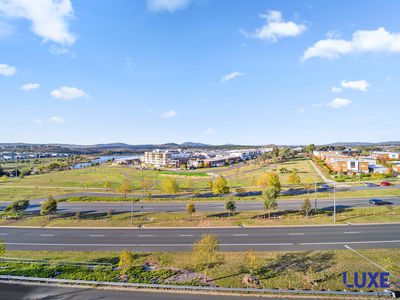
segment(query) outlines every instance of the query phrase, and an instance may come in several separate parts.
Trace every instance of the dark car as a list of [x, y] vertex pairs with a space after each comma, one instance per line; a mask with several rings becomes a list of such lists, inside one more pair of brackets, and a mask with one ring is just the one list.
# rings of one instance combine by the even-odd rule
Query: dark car
[[380, 185], [377, 184], [368, 182], [363, 184], [366, 186], [369, 187], [376, 187]]
[[382, 181], [380, 184], [380, 186], [391, 186], [392, 184], [390, 182], [386, 181]]
[[377, 206], [380, 205], [384, 205], [389, 204], [389, 203], [381, 199], [370, 199], [369, 202], [370, 204], [377, 205]]

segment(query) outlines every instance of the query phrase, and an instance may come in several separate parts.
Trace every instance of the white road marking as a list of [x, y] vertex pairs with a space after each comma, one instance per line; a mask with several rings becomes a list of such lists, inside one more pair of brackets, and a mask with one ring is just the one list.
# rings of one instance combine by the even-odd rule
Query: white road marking
[[185, 237], [192, 237], [195, 235], [191, 234], [181, 234], [178, 236]]
[[151, 237], [154, 235], [138, 235], [138, 237]]
[[290, 233], [288, 234], [294, 236], [299, 235], [303, 235], [306, 233]]
[[104, 235], [98, 234], [92, 234], [88, 236], [92, 237], [104, 237]]
[[51, 237], [55, 235], [53, 234], [41, 234], [41, 236], [46, 237]]
[[[5, 245], [12, 245], [35, 246], [73, 246], [80, 247], [78, 246], [97, 247], [180, 247], [178, 246], [187, 247], [192, 247], [194, 244], [79, 244], [57, 243], [16, 243], [12, 242], [8, 243], [6, 241]], [[293, 243], [248, 243], [246, 244], [220, 244], [220, 246], [293, 246]]]
[[9, 234], [5, 233], [0, 233], [0, 236], [7, 236]]
[[233, 234], [233, 236], [248, 236], [248, 234]]
[[353, 231], [350, 231], [346, 232], [342, 232], [345, 234], [358, 234], [361, 232]]
[[299, 245], [323, 245], [342, 244], [371, 244], [390, 243], [400, 243], [400, 240], [390, 240], [388, 241], [356, 241], [338, 242], [328, 242], [310, 243], [299, 243]]

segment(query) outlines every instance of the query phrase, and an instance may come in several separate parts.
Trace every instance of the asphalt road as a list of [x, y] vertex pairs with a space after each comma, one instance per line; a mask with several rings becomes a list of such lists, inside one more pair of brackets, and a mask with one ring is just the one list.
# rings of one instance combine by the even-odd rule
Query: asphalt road
[[[4, 282], [0, 282], [0, 299], [9, 300], [35, 300], [46, 299], [69, 300], [84, 300], [88, 299], [93, 300], [134, 300], [138, 299], [143, 300], [184, 300], [188, 299], [195, 300], [218, 300], [233, 299], [250, 300], [259, 299], [261, 296], [229, 296], [217, 295], [188, 294], [168, 292], [158, 291], [160, 292], [143, 291], [109, 290], [81, 287], [65, 287], [57, 286], [35, 285], [27, 285]], [[276, 298], [269, 297], [268, 299], [279, 299], [284, 300], [289, 298]], [[291, 299], [305, 299], [303, 298], [290, 298]]]
[[307, 250], [344, 249], [344, 245], [348, 244], [355, 248], [400, 248], [400, 224], [385, 224], [383, 225], [352, 225], [320, 226], [252, 228], [194, 228], [178, 229], [174, 228], [166, 229], [60, 229], [40, 228], [10, 228], [0, 227], [0, 237], [6, 245], [7, 249], [14, 250], [57, 250], [102, 251], [117, 251], [125, 249], [148, 252], [157, 251], [190, 251], [193, 243], [206, 233], [211, 233], [217, 235], [220, 241], [221, 251], [242, 251], [251, 249], [258, 251], [289, 250]]
[[[58, 202], [58, 212], [73, 213], [79, 211], [86, 214], [95, 213], [106, 213], [111, 209], [115, 212], [129, 212], [131, 208], [131, 203], [99, 203], [83, 202], [79, 203], [73, 202]], [[143, 203], [143, 212], [184, 212], [187, 203], [183, 202], [166, 202], [164, 203]], [[369, 198], [348, 198], [344, 199], [336, 199], [337, 208], [366, 207], [373, 207], [368, 202]], [[209, 202], [195, 202], [196, 210], [201, 211], [216, 212], [225, 211], [224, 202], [211, 201]], [[263, 210], [263, 205], [262, 201], [249, 201], [243, 202], [237, 201], [237, 211], [246, 211]], [[278, 200], [278, 210], [300, 210], [303, 203], [303, 200]], [[333, 199], [324, 199], [322, 200], [317, 200], [317, 207], [320, 209], [332, 209], [333, 205]], [[27, 211], [36, 212], [40, 211], [41, 200], [32, 200]], [[394, 205], [400, 205], [400, 196], [398, 197], [376, 197], [390, 202]], [[140, 202], [134, 202], [134, 211], [137, 212], [141, 210], [141, 206]], [[3, 210], [9, 203], [5, 202], [0, 202], [0, 210]], [[314, 208], [314, 202], [312, 199], [312, 205]]]

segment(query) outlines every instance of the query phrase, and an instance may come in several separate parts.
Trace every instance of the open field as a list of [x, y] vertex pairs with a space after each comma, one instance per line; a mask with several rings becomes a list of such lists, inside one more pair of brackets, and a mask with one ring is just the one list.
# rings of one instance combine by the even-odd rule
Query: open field
[[[77, 220], [75, 213], [60, 213], [56, 216], [49, 218], [36, 215], [29, 215], [15, 219], [0, 219], [0, 226], [30, 226], [53, 227], [128, 227], [141, 225], [147, 227], [196, 227], [219, 226], [271, 226], [294, 225], [312, 225], [333, 224], [332, 211], [319, 211], [312, 213], [306, 218], [302, 212], [292, 211], [276, 211], [271, 214], [271, 219], [268, 218], [268, 214], [264, 211], [245, 211], [236, 213], [231, 216], [226, 212], [199, 212], [191, 216], [183, 212], [176, 212], [154, 213], [144, 212], [143, 215], [136, 213], [133, 214], [133, 226], [131, 223], [131, 217], [130, 213], [113, 213], [111, 217], [107, 216], [107, 213], [100, 213], [82, 212]], [[400, 208], [385, 206], [381, 207], [342, 209], [338, 208], [336, 219], [338, 224], [349, 223], [367, 223], [400, 222]]]
[[[285, 252], [254, 252], [256, 259], [256, 274], [260, 280], [263, 287], [268, 288], [324, 289], [341, 290], [345, 289], [340, 275], [344, 272], [376, 272], [381, 270], [361, 258], [349, 250], [336, 250], [331, 251]], [[118, 252], [83, 252], [51, 251], [6, 251], [4, 257], [47, 260], [54, 262], [110, 263], [114, 265], [118, 262]], [[220, 286], [245, 287], [242, 281], [243, 275], [248, 273], [248, 264], [243, 253], [224, 252], [222, 261], [204, 272], [209, 280], [208, 283]], [[134, 255], [135, 268], [142, 265], [146, 262], [156, 262], [160, 268], [174, 268], [192, 270], [191, 253], [138, 253]], [[378, 263], [395, 275], [399, 275], [400, 271], [399, 259], [400, 255], [400, 249], [375, 249], [371, 250], [358, 250], [361, 254]], [[76, 277], [87, 276], [103, 278], [106, 274], [93, 271], [91, 275], [86, 272], [71, 274]], [[33, 268], [32, 277], [40, 270]], [[19, 272], [14, 267], [12, 272]], [[51, 274], [55, 270], [49, 270]]]
[[[180, 192], [186, 192], [207, 191], [209, 187], [209, 182], [213, 177], [209, 175], [222, 175], [227, 179], [229, 187], [242, 187], [245, 189], [254, 189], [258, 178], [266, 172], [275, 171], [279, 173], [280, 179], [283, 185], [287, 184], [289, 173], [280, 173], [279, 170], [283, 168], [290, 170], [297, 169], [299, 175], [302, 180], [309, 179], [320, 181], [320, 178], [316, 174], [309, 162], [303, 159], [296, 159], [278, 164], [259, 164], [253, 161], [227, 167], [208, 169], [203, 169], [182, 171], [164, 170], [160, 171], [152, 170], [141, 170], [131, 167], [116, 166], [104, 165], [73, 170], [55, 172], [29, 176], [22, 178], [10, 178], [6, 181], [0, 182], [0, 200], [20, 199], [18, 198], [26, 199], [30, 196], [43, 197], [49, 194], [58, 195], [63, 193], [61, 191], [103, 191], [116, 192], [123, 181], [128, 180], [134, 187], [137, 191], [141, 191], [142, 184], [145, 180], [149, 192], [156, 194], [161, 192], [161, 183], [164, 178], [168, 177], [172, 177], [176, 178], [180, 185]], [[109, 187], [105, 187], [105, 182], [109, 183]]]

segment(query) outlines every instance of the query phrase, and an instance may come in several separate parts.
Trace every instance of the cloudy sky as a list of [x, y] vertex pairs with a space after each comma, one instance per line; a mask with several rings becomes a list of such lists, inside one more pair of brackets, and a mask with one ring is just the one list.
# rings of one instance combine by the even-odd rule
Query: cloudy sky
[[196, 141], [217, 144], [229, 143], [252, 144], [287, 144], [326, 143], [338, 141], [375, 141], [400, 140], [400, 42], [399, 1], [341, 1], [178, 0], [108, 1], [86, 0], [0, 0], [0, 142], [51, 142], [89, 144], [120, 141], [133, 144]]

